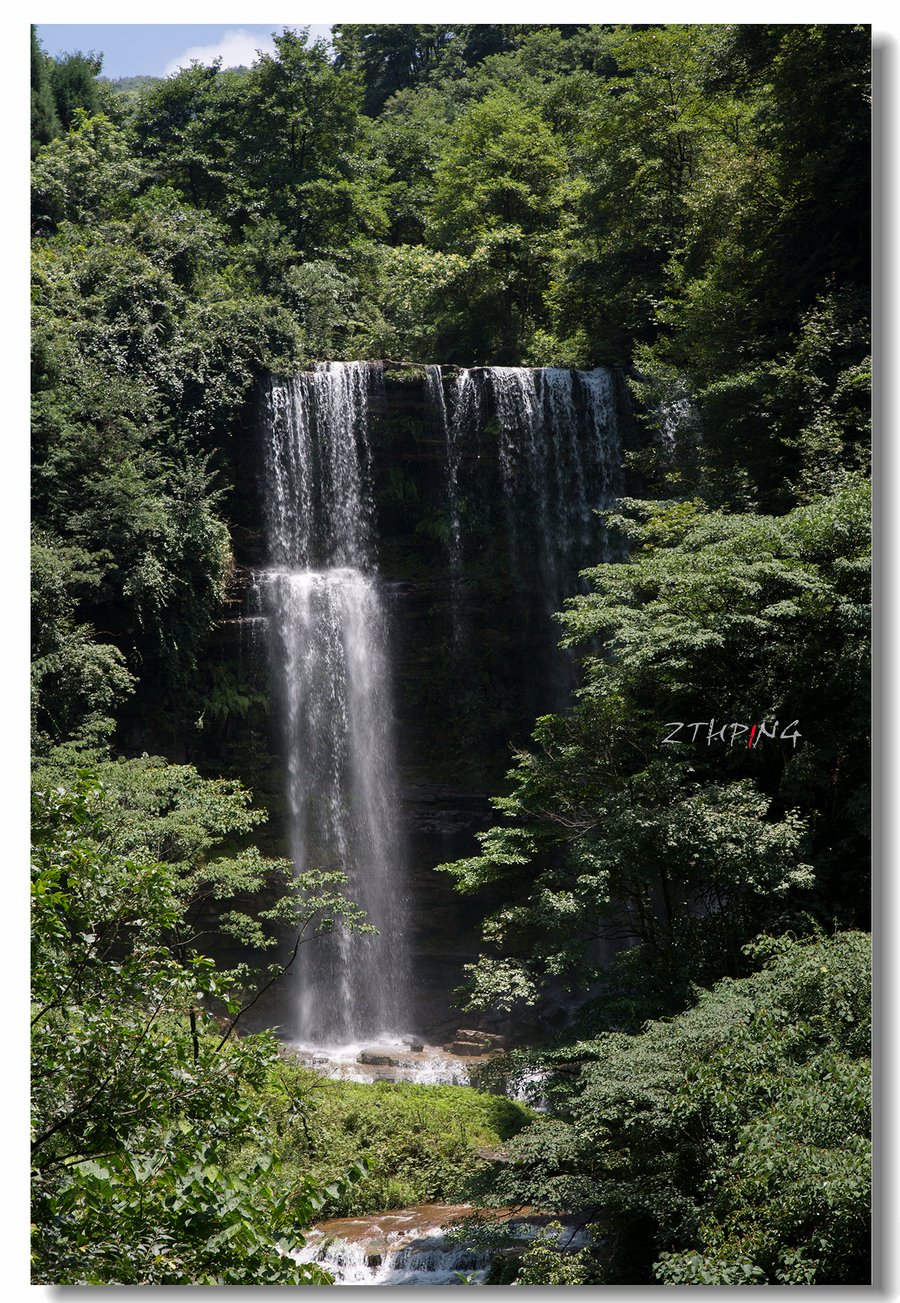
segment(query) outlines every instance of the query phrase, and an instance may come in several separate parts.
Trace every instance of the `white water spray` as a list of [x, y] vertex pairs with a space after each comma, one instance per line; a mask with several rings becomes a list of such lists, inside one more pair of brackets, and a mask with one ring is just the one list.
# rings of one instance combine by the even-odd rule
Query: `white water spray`
[[363, 907], [379, 935], [348, 936], [341, 931], [303, 947], [294, 1033], [302, 1043], [335, 1045], [398, 1034], [408, 1018], [405, 878], [398, 818], [388, 652], [389, 630], [383, 595], [371, 562], [371, 507], [367, 429], [368, 394], [381, 373], [363, 363], [332, 363], [288, 381], [271, 380], [266, 397], [263, 430], [267, 451], [267, 512], [273, 567], [266, 573], [272, 665], [278, 684], [286, 762], [291, 851], [297, 870], [341, 870], [349, 878], [348, 895]]

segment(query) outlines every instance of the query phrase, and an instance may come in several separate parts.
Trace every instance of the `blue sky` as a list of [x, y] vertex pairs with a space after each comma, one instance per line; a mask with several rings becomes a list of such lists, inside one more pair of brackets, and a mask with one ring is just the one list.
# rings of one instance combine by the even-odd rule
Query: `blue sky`
[[[47, 52], [55, 56], [77, 49], [104, 53], [103, 74], [113, 79], [141, 74], [160, 76], [190, 62], [191, 56], [207, 63], [220, 52], [225, 66], [254, 61], [256, 49], [271, 49], [271, 33], [287, 27], [310, 26], [312, 37], [328, 36], [331, 24], [313, 23], [305, 6], [276, 0], [272, 8], [293, 11], [279, 22], [246, 22], [248, 5], [242, 0], [156, 0], [153, 6], [133, 0], [128, 12], [160, 18], [185, 15], [220, 18], [217, 23], [37, 23], [39, 36]], [[620, 5], [613, 14], [604, 14], [594, 0], [562, 0], [551, 15], [546, 4], [532, 0], [430, 0], [340, 0], [337, 5], [327, 4], [325, 15], [344, 22], [487, 22], [598, 21], [604, 18], [672, 22], [799, 22], [870, 21], [877, 36], [897, 49], [896, 0], [869, 0], [868, 12], [860, 19], [856, 6], [845, 0], [795, 0], [786, 13], [783, 0], [708, 0], [631, 0], [624, 14]], [[122, 10], [121, 0], [79, 0], [77, 7], [69, 0], [41, 0], [37, 8], [49, 17], [68, 16], [74, 8], [86, 16], [118, 17]], [[321, 7], [313, 15], [322, 18]]]
[[103, 53], [103, 75], [113, 79], [138, 75], [164, 76], [189, 63], [192, 58], [209, 64], [219, 54], [223, 59], [223, 66], [249, 65], [256, 59], [256, 50], [273, 51], [272, 33], [281, 31], [287, 25], [298, 27], [309, 25], [311, 38], [330, 36], [330, 26], [325, 24], [306, 24], [299, 20], [292, 25], [281, 22], [262, 23], [172, 24], [125, 23], [119, 24], [37, 24], [38, 36], [45, 50], [54, 57], [76, 50]]

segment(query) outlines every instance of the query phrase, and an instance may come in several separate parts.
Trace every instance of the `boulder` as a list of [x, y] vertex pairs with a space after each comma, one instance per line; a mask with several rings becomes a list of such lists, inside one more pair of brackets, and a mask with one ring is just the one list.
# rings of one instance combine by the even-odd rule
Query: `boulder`
[[457, 1029], [455, 1039], [459, 1041], [470, 1041], [483, 1044], [490, 1048], [503, 1048], [506, 1039], [501, 1035], [476, 1029]]

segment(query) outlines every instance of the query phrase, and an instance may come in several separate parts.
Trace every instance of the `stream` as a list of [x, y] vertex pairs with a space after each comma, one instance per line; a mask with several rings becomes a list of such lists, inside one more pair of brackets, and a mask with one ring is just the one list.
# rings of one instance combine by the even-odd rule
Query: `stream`
[[[448, 1241], [444, 1227], [475, 1212], [471, 1205], [428, 1203], [357, 1218], [338, 1218], [320, 1222], [307, 1234], [305, 1247], [294, 1255], [299, 1262], [316, 1262], [332, 1275], [336, 1286], [443, 1286], [483, 1284], [498, 1250], [469, 1247]], [[538, 1214], [512, 1218], [508, 1225], [524, 1241], [534, 1237], [554, 1219]], [[591, 1242], [585, 1231], [571, 1224], [572, 1219], [561, 1218], [564, 1227], [556, 1236], [559, 1245], [573, 1251]], [[504, 1254], [514, 1254], [517, 1250], [499, 1250]]]
[[[449, 1242], [444, 1228], [474, 1213], [472, 1204], [421, 1203], [406, 1208], [356, 1217], [335, 1218], [317, 1223], [306, 1235], [306, 1246], [294, 1256], [301, 1262], [316, 1262], [332, 1275], [337, 1286], [402, 1286], [483, 1284], [499, 1250]], [[402, 1081], [438, 1085], [469, 1085], [469, 1069], [491, 1057], [487, 1054], [455, 1054], [446, 1046], [428, 1045], [409, 1037], [346, 1045], [318, 1046], [295, 1041], [286, 1043], [285, 1050], [315, 1072], [329, 1078], [371, 1083], [378, 1081]], [[535, 1235], [552, 1220], [547, 1215], [531, 1214], [509, 1219], [510, 1229], [524, 1240]], [[575, 1250], [590, 1242], [585, 1232], [571, 1225], [573, 1219], [560, 1218], [565, 1228], [559, 1237], [559, 1244]]]

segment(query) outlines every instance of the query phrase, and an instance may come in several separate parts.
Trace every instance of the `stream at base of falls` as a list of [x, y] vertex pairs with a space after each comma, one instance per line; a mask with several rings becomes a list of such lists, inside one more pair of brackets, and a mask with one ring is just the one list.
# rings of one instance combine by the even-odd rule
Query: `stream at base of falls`
[[370, 1084], [378, 1081], [411, 1082], [427, 1085], [470, 1085], [470, 1069], [486, 1060], [487, 1055], [460, 1056], [449, 1053], [441, 1047], [414, 1042], [419, 1048], [411, 1049], [410, 1040], [393, 1039], [334, 1046], [315, 1046], [294, 1041], [284, 1042], [284, 1050], [307, 1067], [325, 1077], [338, 1080], [349, 1080]]
[[[421, 1286], [483, 1284], [498, 1251], [494, 1248], [469, 1247], [449, 1241], [444, 1228], [473, 1214], [471, 1205], [419, 1204], [410, 1207], [356, 1218], [338, 1218], [318, 1223], [306, 1236], [306, 1246], [294, 1255], [300, 1262], [315, 1262], [334, 1277], [335, 1286]], [[574, 1251], [590, 1243], [589, 1235], [570, 1218], [533, 1214], [509, 1219], [510, 1231], [516, 1233], [523, 1246], [552, 1222], [562, 1224], [562, 1228], [551, 1232], [561, 1250]], [[508, 1255], [520, 1250], [504, 1250]]]
[[[520, 1251], [478, 1247], [448, 1240], [444, 1228], [475, 1213], [473, 1206], [462, 1204], [424, 1204], [369, 1215], [332, 1219], [318, 1223], [306, 1235], [306, 1246], [294, 1256], [301, 1262], [315, 1262], [332, 1275], [337, 1286], [401, 1286], [483, 1284], [499, 1251], [514, 1254]], [[382, 1081], [442, 1085], [469, 1086], [471, 1069], [493, 1057], [489, 1054], [454, 1054], [445, 1047], [425, 1044], [412, 1037], [345, 1045], [319, 1046], [285, 1041], [283, 1051], [323, 1077], [367, 1083]], [[553, 1219], [564, 1224], [557, 1243], [571, 1251], [591, 1242], [585, 1232], [572, 1224], [575, 1219], [535, 1214], [508, 1220], [520, 1241], [535, 1236]], [[520, 1086], [509, 1093], [524, 1099], [524, 1087]], [[493, 1210], [492, 1215], [504, 1219], [503, 1210]]]
[[[283, 1043], [282, 1052], [317, 1074], [329, 1079], [353, 1081], [366, 1084], [378, 1082], [405, 1082], [423, 1085], [448, 1085], [469, 1087], [472, 1083], [471, 1071], [498, 1057], [503, 1057], [504, 1052], [456, 1054], [446, 1047], [422, 1043], [414, 1037], [331, 1046], [311, 1044], [288, 1040]], [[495, 1087], [511, 1098], [525, 1100], [539, 1112], [545, 1108], [538, 1089], [543, 1074], [536, 1072], [524, 1074], [519, 1072], [514, 1080]]]

